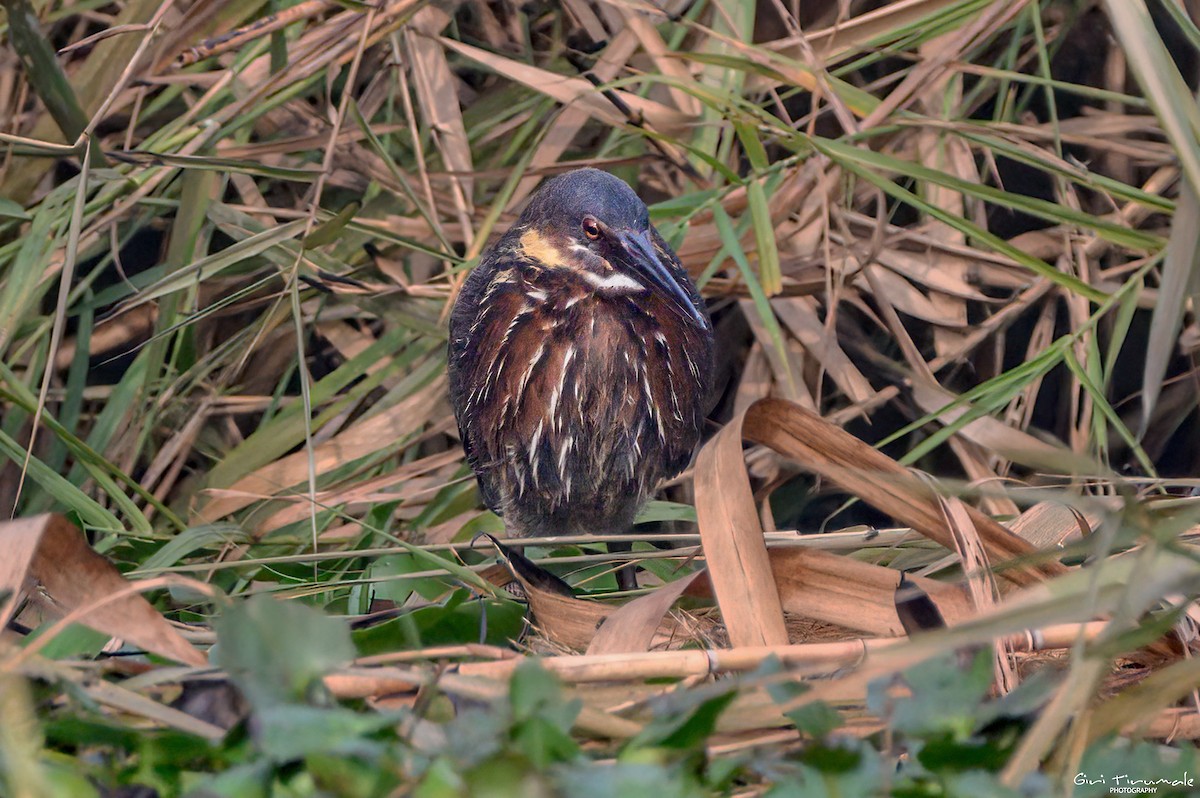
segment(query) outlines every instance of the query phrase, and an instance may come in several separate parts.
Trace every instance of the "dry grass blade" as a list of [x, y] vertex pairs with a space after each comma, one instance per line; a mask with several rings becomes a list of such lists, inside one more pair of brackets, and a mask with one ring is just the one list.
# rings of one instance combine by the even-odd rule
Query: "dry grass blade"
[[1124, 730], [1131, 726], [1144, 726], [1155, 717], [1145, 713], [1148, 708], [1165, 708], [1193, 694], [1200, 677], [1200, 660], [1194, 658], [1181, 660], [1151, 674], [1143, 681], [1097, 707], [1093, 713], [1087, 732], [1089, 739], [1094, 740], [1109, 734]]
[[[989, 416], [981, 416], [961, 425], [956, 434], [990, 452], [1011, 461], [1050, 472], [1081, 470], [1094, 470], [1094, 466], [1065, 447], [1052, 444]], [[923, 412], [936, 415], [941, 424], [950, 426], [971, 410], [965, 405], [954, 406], [960, 399], [927, 379], [913, 378], [911, 387], [913, 399]]]
[[[598, 92], [590, 82], [582, 78], [567, 77], [496, 55], [485, 50], [442, 37], [438, 41], [447, 48], [486, 67], [507, 78], [522, 84], [565, 105], [576, 105], [587, 110], [594, 118], [615, 126], [622, 126], [629, 120]], [[615, 92], [627, 106], [640, 115], [645, 124], [665, 135], [681, 135], [694, 120], [685, 114], [662, 104], [625, 91]]]
[[[243, 29], [230, 31], [186, 49], [177, 59], [178, 66], [188, 66], [210, 57], [236, 49], [305, 18], [325, 11], [337, 5], [333, 0], [306, 0], [260, 19]], [[194, 12], [204, 6], [193, 6], [189, 11]], [[190, 20], [194, 26], [196, 20]]]
[[1101, 521], [1100, 514], [1094, 511], [1089, 512], [1057, 502], [1040, 502], [1027, 510], [1009, 524], [1010, 531], [1030, 542], [1037, 549], [1060, 548], [1089, 536]]
[[163, 704], [115, 684], [101, 680], [83, 687], [84, 692], [91, 698], [101, 704], [138, 717], [146, 721], [189, 734], [216, 744], [227, 735], [228, 730], [186, 713], [180, 710]]
[[[419, 429], [438, 406], [429, 399], [437, 395], [444, 386], [444, 380], [438, 378], [427, 388], [395, 406], [362, 421], [314, 448], [312, 458], [316, 475], [321, 475], [349, 461], [363, 457], [395, 443]], [[274, 461], [227, 486], [211, 485], [224, 490], [197, 506], [195, 517], [209, 522], [218, 520], [263, 498], [269, 497], [305, 481], [309, 474], [309, 452], [299, 451]]]
[[[836, 25], [806, 32], [804, 36], [808, 45], [826, 62], [841, 60], [848, 52], [863, 48], [899, 29], [915, 25], [934, 16], [947, 7], [957, 4], [960, 0], [897, 0], [882, 7], [847, 20], [839, 19]], [[802, 55], [797, 42], [785, 38], [771, 43], [770, 48], [798, 60]]]
[[776, 298], [771, 301], [771, 307], [780, 320], [812, 356], [817, 360], [843, 392], [855, 403], [868, 401], [875, 393], [869, 381], [846, 354], [817, 314], [816, 302], [806, 297], [792, 298]]
[[[978, 531], [966, 511], [966, 504], [954, 497], [942, 497], [941, 504], [945, 517], [954, 537], [956, 551], [962, 566], [971, 602], [977, 613], [983, 613], [995, 606], [1000, 595], [987, 555], [979, 538]], [[994, 646], [994, 663], [997, 689], [1005, 695], [1017, 686], [1018, 677], [1012, 659], [1012, 652], [1006, 640], [997, 640]]]
[[[412, 29], [416, 35], [408, 37], [412, 58], [413, 82], [427, 124], [433, 133], [442, 153], [445, 168], [460, 175], [466, 175], [473, 171], [471, 149], [458, 100], [457, 81], [447, 62], [445, 49], [433, 38], [451, 22], [450, 16], [440, 9], [428, 7], [416, 13], [412, 20]], [[455, 181], [469, 213], [473, 194], [473, 181], [467, 177], [456, 177]]]
[[1173, 217], [1162, 269], [1162, 284], [1152, 315], [1150, 336], [1146, 349], [1142, 382], [1142, 407], [1139, 436], [1144, 436], [1150, 427], [1168, 366], [1178, 347], [1178, 336], [1188, 304], [1200, 290], [1200, 201], [1197, 197], [1197, 188], [1188, 183], [1181, 188], [1179, 200]]

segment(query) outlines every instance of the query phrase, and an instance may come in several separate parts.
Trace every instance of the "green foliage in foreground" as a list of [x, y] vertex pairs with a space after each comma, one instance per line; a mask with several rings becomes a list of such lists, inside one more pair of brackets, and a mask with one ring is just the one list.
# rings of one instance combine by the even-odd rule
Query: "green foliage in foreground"
[[[643, 732], [623, 743], [582, 743], [572, 732], [583, 706], [532, 658], [518, 666], [507, 693], [492, 700], [451, 700], [434, 685], [423, 691], [412, 709], [376, 712], [334, 702], [320, 677], [356, 654], [347, 626], [306, 606], [261, 597], [230, 606], [214, 624], [219, 636], [213, 659], [228, 672], [250, 711], [218, 744], [175, 731], [139, 731], [121, 726], [77, 698], [45, 710], [41, 731], [45, 744], [36, 763], [0, 760], [0, 795], [77, 796], [361, 796], [647, 796], [651, 798], [732, 794], [755, 785], [769, 796], [1009, 796], [1059, 794], [1067, 788], [1036, 772], [1015, 790], [1002, 784], [1000, 774], [1029, 717], [1049, 698], [1054, 678], [1034, 678], [1003, 698], [988, 697], [992, 674], [991, 652], [947, 656], [870, 687], [868, 708], [887, 720], [887, 729], [864, 739], [830, 733], [843, 718], [823, 702], [805, 704], [785, 716], [802, 737], [794, 744], [747, 749], [717, 757], [706, 751], [719, 717], [745, 689], [760, 684], [781, 705], [808, 689], [776, 666], [659, 699]], [[1112, 788], [1156, 782], [1156, 795], [1193, 795], [1196, 751], [1109, 738], [1086, 750], [1072, 785], [1077, 796], [1106, 796]]]

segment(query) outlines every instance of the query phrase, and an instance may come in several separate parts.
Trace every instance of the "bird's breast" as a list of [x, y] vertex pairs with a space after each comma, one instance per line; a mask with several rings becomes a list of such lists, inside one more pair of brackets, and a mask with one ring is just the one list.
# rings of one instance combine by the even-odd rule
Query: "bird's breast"
[[585, 500], [590, 493], [622, 491], [644, 495], [661, 479], [685, 467], [700, 432], [706, 373], [702, 360], [710, 355], [704, 332], [684, 322], [670, 305], [629, 277], [578, 278], [557, 285], [514, 281], [492, 291], [471, 335], [482, 342], [499, 342], [476, 347], [466, 416], [471, 419], [480, 460], [491, 464], [502, 484], [498, 492], [515, 498], [532, 491], [553, 505]]

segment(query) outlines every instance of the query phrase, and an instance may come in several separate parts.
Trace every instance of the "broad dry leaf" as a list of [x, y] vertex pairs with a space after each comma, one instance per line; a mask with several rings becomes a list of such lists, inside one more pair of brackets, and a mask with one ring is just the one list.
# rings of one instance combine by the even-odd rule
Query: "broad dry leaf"
[[480, 576], [499, 586], [510, 584], [513, 578], [521, 585], [539, 631], [553, 642], [571, 649], [582, 650], [589, 645], [599, 627], [614, 611], [613, 607], [597, 602], [583, 601], [573, 596], [571, 587], [560, 579], [529, 560], [518, 550], [507, 547], [489, 535], [484, 535], [494, 546], [502, 562], [484, 571]]
[[1011, 531], [1026, 540], [1038, 549], [1060, 548], [1089, 536], [1102, 520], [1101, 514], [1095, 511], [1084, 511], [1061, 502], [1043, 501], [1031, 507], [1008, 525]]
[[692, 584], [702, 572], [698, 571], [670, 583], [623, 605], [609, 616], [598, 629], [587, 649], [587, 655], [648, 651], [663, 625], [663, 620], [673, 604]]
[[802, 372], [800, 357], [804, 352], [793, 345], [781, 333], [779, 337], [782, 346], [777, 345], [772, 329], [768, 327], [753, 300], [743, 299], [738, 302], [742, 314], [768, 364], [770, 377], [776, 391], [791, 401], [801, 402], [816, 407], [812, 396], [807, 396], [806, 385], [797, 378]]
[[596, 602], [586, 601], [563, 595], [527, 581], [522, 576], [518, 575], [527, 596], [532, 613], [540, 631], [555, 642], [576, 650], [585, 650], [594, 638], [597, 630], [615, 610], [611, 606]]
[[[963, 139], [930, 127], [923, 127], [916, 130], [916, 146], [919, 162], [968, 182], [981, 182], [970, 145]], [[951, 295], [936, 293], [929, 296], [929, 302], [950, 322], [941, 324], [933, 330], [935, 349], [938, 355], [944, 356], [961, 348], [964, 333], [957, 329], [968, 324], [966, 301]], [[963, 100], [962, 76], [956, 72], [945, 72], [930, 82], [919, 99], [919, 105], [928, 116], [938, 118], [949, 103], [957, 105]], [[963, 194], [931, 181], [923, 185], [925, 196], [930, 204], [958, 217], [967, 216], [968, 210]], [[967, 275], [967, 267], [962, 260], [937, 249], [928, 253], [933, 271], [961, 281]], [[945, 224], [933, 222], [928, 225], [932, 237], [948, 246], [965, 245], [966, 235]], [[923, 55], [934, 56], [940, 49], [954, 46], [953, 33], [948, 33], [931, 39], [920, 46], [919, 51]]]
[[7, 625], [23, 596], [33, 585], [41, 585], [56, 607], [68, 612], [94, 604], [100, 605], [80, 618], [81, 622], [105, 634], [126, 640], [146, 650], [179, 662], [195, 666], [207, 666], [206, 657], [180, 636], [140, 594], [134, 593], [100, 604], [110, 594], [129, 589], [130, 584], [111, 562], [93, 550], [80, 530], [58, 514], [45, 514], [0, 524], [0, 598], [8, 597], [0, 607], [0, 626]]
[[[653, 646], [663, 646], [680, 636], [680, 626], [672, 617], [665, 617], [674, 602], [703, 572], [688, 575], [618, 608], [604, 603], [582, 600], [568, 594], [569, 587], [522, 556], [493, 540], [507, 570], [522, 586], [539, 629], [550, 640], [572, 649], [587, 650], [589, 654], [603, 654], [647, 651]], [[494, 570], [485, 576], [494, 583], [503, 584], [505, 580], [500, 572]]]
[[[936, 326], [959, 329], [967, 325], [965, 319], [949, 314], [928, 296], [903, 277], [887, 269], [876, 269], [871, 276], [878, 281], [888, 301], [898, 310]], [[864, 274], [855, 278], [854, 283], [864, 294], [873, 293]]]
[[[638, 10], [624, 5], [618, 5], [617, 9], [622, 16], [627, 29], [635, 35], [644, 50], [653, 62], [657, 72], [672, 79], [676, 83], [686, 86], [695, 82], [685, 63], [673, 56], [654, 24]], [[691, 116], [698, 116], [701, 112], [702, 106], [698, 98], [679, 86], [669, 83], [666, 88], [669, 95], [679, 110]]]
[[[770, 550], [770, 557], [783, 608], [788, 612], [852, 629], [866, 634], [884, 637], [902, 636], [905, 632], [895, 607], [895, 592], [901, 576], [898, 570], [811, 548], [798, 547]], [[909, 576], [909, 580], [926, 593], [936, 606], [948, 624], [953, 625], [970, 617], [973, 613], [965, 594], [958, 586], [926, 578]]]
[[766, 646], [785, 645], [788, 641], [787, 631], [744, 461], [742, 446], [742, 426], [767, 399], [751, 405], [747, 413], [736, 417], [700, 450], [695, 467], [696, 508], [702, 544], [714, 592], [732, 646]]
[[[555, 165], [576, 139], [579, 132], [594, 114], [593, 108], [577, 105], [567, 105], [554, 119], [550, 128], [542, 137], [530, 162], [530, 169], [544, 168]], [[638, 41], [632, 30], [625, 29], [610, 40], [591, 71], [596, 78], [606, 82], [615, 79], [637, 48]], [[526, 197], [542, 180], [537, 173], [521, 179], [510, 200], [510, 205], [514, 205]]]
[[[985, 612], [996, 605], [999, 592], [986, 553], [978, 536], [978, 531], [966, 511], [966, 505], [957, 497], [940, 497], [940, 504], [955, 541], [955, 547], [960, 559], [971, 601], [978, 612]], [[993, 645], [995, 684], [1002, 694], [1007, 694], [1017, 687], [1018, 678], [1013, 659], [1013, 652], [1006, 639], [999, 639]]]
[[[924, 286], [933, 292], [993, 305], [998, 301], [981, 292], [965, 278], [978, 262], [936, 247], [927, 253], [917, 253], [895, 248], [884, 248], [875, 256], [875, 261], [911, 281]], [[951, 265], [955, 268], [945, 268]]]
[[771, 388], [771, 367], [760, 343], [755, 341], [751, 346], [743, 364], [735, 396], [734, 407], [734, 415], [741, 414], [756, 401], [769, 396]]
[[[597, 13], [598, 9], [594, 8], [594, 4], [585, 0], [563, 0], [563, 6], [575, 23], [582, 27], [593, 42], [602, 42], [608, 38], [608, 32]], [[609, 11], [608, 7], [602, 10]]]

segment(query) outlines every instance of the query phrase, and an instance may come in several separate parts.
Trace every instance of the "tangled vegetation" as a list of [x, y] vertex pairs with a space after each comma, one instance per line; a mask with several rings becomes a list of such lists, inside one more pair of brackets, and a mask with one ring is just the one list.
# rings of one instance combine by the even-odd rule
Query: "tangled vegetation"
[[[1194, 3], [1171, 0], [611, 0], [422, 2], [418, 0], [0, 0], [0, 509], [14, 519], [0, 528], [0, 796], [900, 795], [1192, 794], [1200, 723], [1194, 598], [1200, 594], [1195, 295], [1200, 247], [1200, 37]], [[545, 176], [586, 164], [633, 184], [707, 298], [717, 330], [719, 388], [702, 452], [643, 514], [632, 552], [608, 551], [604, 537], [538, 538], [512, 551], [497, 517], [482, 509], [446, 398], [446, 314], [466, 273]], [[638, 563], [643, 591], [618, 593], [613, 571]]]

